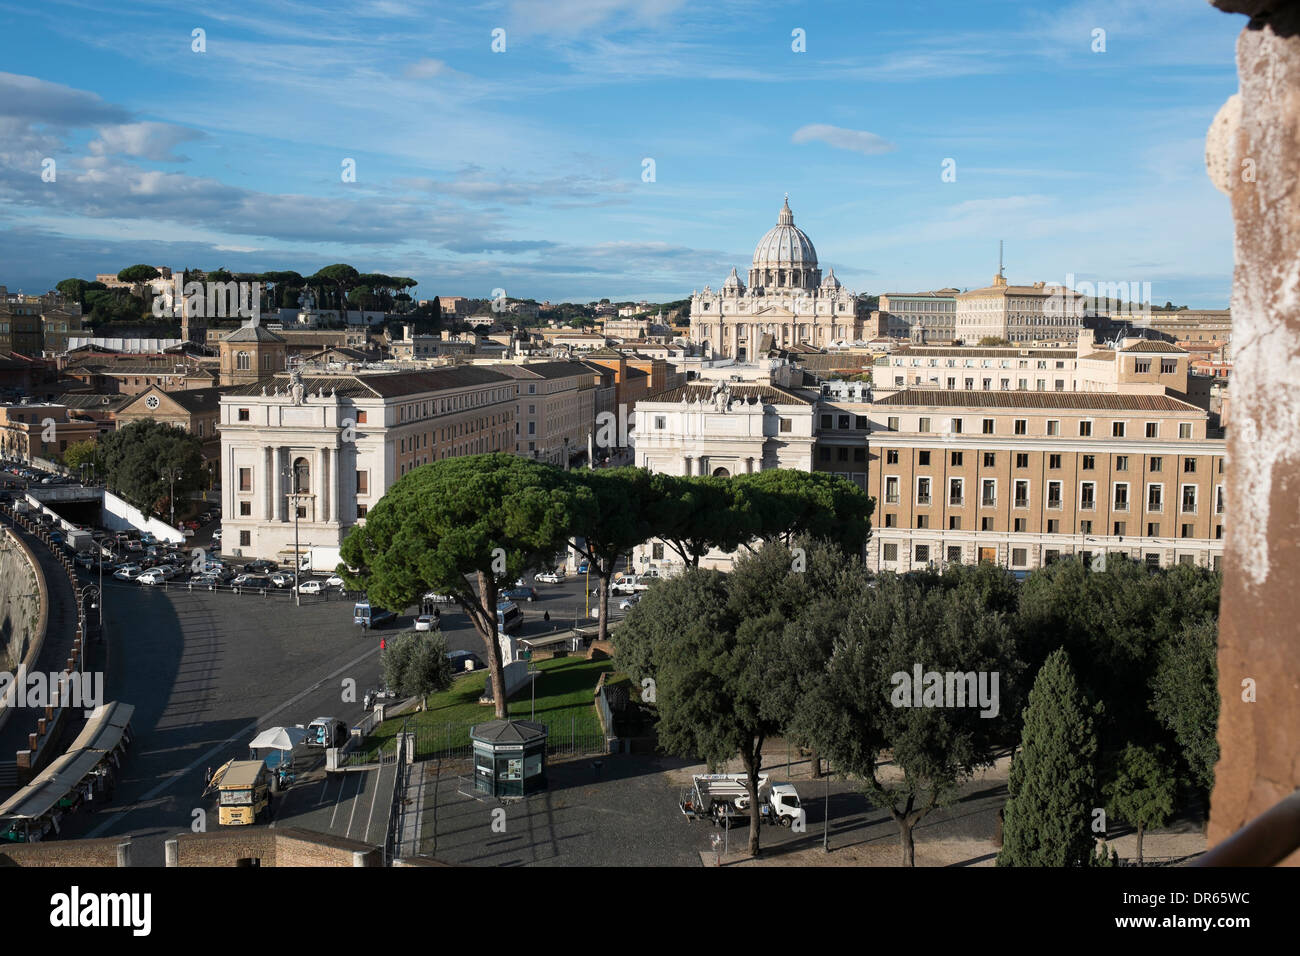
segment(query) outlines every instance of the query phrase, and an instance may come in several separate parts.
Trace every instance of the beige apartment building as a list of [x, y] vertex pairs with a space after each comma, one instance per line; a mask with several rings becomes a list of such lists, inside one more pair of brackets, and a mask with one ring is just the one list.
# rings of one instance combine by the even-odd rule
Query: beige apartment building
[[1075, 342], [1080, 335], [1081, 321], [1086, 312], [1086, 301], [1083, 296], [1062, 286], [1036, 282], [1029, 286], [1011, 285], [1000, 272], [990, 286], [957, 294], [954, 326], [955, 336], [967, 345], [976, 345], [986, 337], [1002, 338], [1014, 343]]
[[1088, 392], [994, 392], [972, 396], [958, 391], [908, 389], [877, 401], [870, 406], [869, 493], [878, 501], [866, 561], [871, 569], [903, 571], [954, 562], [992, 561], [1016, 570], [1030, 570], [1069, 555], [1123, 554], [1162, 567], [1185, 563], [1217, 568], [1222, 555], [1225, 512], [1225, 441], [1207, 436], [1207, 412], [1172, 395]]
[[595, 431], [599, 388], [603, 377], [587, 365], [578, 362], [558, 361], [521, 364], [499, 364], [490, 367], [515, 380], [516, 398], [513, 449], [517, 454], [563, 467], [576, 458], [586, 454], [589, 436]]
[[67, 406], [61, 404], [32, 402], [15, 404], [0, 404], [0, 453], [7, 457], [30, 461], [35, 458], [50, 459], [58, 458], [72, 443], [98, 439], [99, 427], [95, 421], [71, 415]]

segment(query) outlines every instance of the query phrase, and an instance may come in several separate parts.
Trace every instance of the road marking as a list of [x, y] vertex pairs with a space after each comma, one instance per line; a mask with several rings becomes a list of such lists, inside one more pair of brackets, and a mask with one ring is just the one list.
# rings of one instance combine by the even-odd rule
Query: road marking
[[343, 791], [349, 774], [344, 773], [340, 775], [340, 785], [339, 792], [335, 801], [334, 809], [331, 815], [330, 826], [332, 832], [334, 825], [336, 816], [340, 805], [342, 801]]
[[382, 785], [383, 779], [383, 766], [382, 762], [377, 772], [373, 796], [364, 836], [365, 840], [369, 842], [369, 833], [373, 820], [374, 809], [379, 792], [383, 789]]
[[236, 732], [213, 747], [170, 778], [162, 782], [140, 798], [131, 806], [115, 810], [104, 823], [87, 834], [87, 839], [101, 836], [119, 819], [139, 808], [141, 804], [153, 799], [170, 788], [199, 766], [204, 764], [236, 740], [256, 732], [258, 728], [282, 711], [294, 705], [328, 681], [355, 667], [367, 658], [378, 653], [378, 649], [374, 648], [342, 666], [312, 687], [302, 691]]
[[365, 777], [368, 775], [369, 771], [361, 771], [356, 774], [358, 781], [358, 787], [352, 799], [352, 807], [349, 819], [348, 827], [345, 835], [350, 838], [358, 800]]

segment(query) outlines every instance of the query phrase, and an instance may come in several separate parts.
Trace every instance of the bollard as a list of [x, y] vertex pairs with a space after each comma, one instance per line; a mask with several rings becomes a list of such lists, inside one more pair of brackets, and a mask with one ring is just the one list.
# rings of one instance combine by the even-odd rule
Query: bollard
[[131, 844], [129, 840], [117, 845], [117, 867], [130, 867], [130, 855]]
[[178, 840], [174, 838], [165, 841], [165, 867], [179, 867], [178, 856]]

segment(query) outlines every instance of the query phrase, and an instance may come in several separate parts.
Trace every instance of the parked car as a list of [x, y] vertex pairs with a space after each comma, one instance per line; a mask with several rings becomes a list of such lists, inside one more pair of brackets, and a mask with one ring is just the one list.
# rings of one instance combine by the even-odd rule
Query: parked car
[[564, 569], [558, 568], [552, 571], [541, 572], [535, 576], [535, 582], [539, 583], [554, 584], [562, 583], [566, 575]]
[[300, 594], [321, 594], [324, 589], [321, 581], [317, 579], [305, 580], [299, 584], [297, 589]]
[[271, 583], [277, 588], [284, 588], [292, 586], [293, 581], [293, 577], [292, 573], [280, 572], [274, 572], [269, 577]]
[[263, 559], [258, 559], [244, 565], [244, 571], [250, 573], [256, 573], [269, 572], [277, 570], [279, 566], [274, 562]]
[[345, 583], [342, 577], [336, 574], [335, 574], [325, 578], [324, 585], [329, 588], [337, 588], [341, 589], [345, 588]]
[[113, 576], [117, 579], [127, 581], [133, 581], [141, 574], [144, 569], [138, 564], [126, 564], [114, 571]]
[[414, 626], [414, 631], [431, 631], [437, 628], [438, 620], [432, 615], [420, 615], [415, 619]]
[[160, 584], [166, 581], [167, 579], [161, 568], [154, 568], [142, 572], [135, 580], [137, 584], [150, 586]]
[[625, 611], [629, 610], [639, 602], [642, 596], [642, 593], [635, 593], [621, 600], [619, 604], [619, 609]]
[[211, 537], [214, 542], [220, 542], [222, 539], [222, 532], [220, 528], [216, 528], [212, 533]]
[[524, 600], [530, 602], [536, 601], [537, 593], [535, 589], [531, 587], [515, 587], [502, 592], [501, 598], [516, 601]]

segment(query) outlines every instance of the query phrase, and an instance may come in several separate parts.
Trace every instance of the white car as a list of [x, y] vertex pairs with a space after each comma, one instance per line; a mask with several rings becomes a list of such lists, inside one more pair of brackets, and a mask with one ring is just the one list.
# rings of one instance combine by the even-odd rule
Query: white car
[[415, 619], [414, 626], [414, 631], [431, 631], [435, 629], [437, 625], [437, 619], [430, 615], [420, 615]]
[[282, 588], [291, 587], [293, 580], [292, 574], [280, 572], [270, 574], [269, 578], [272, 584], [277, 588]]
[[565, 578], [565, 572], [560, 569], [556, 569], [558, 570], [542, 572], [535, 576], [535, 582], [539, 583], [554, 584], [562, 583]]
[[112, 573], [116, 579], [127, 581], [134, 581], [141, 573], [141, 569], [138, 565], [132, 564], [122, 566]]
[[326, 587], [343, 589], [345, 587], [345, 583], [341, 576], [335, 574], [325, 579], [324, 584]]
[[218, 542], [222, 541], [222, 532], [219, 527], [212, 532], [211, 536], [211, 540]]
[[630, 596], [623, 599], [619, 604], [619, 609], [625, 611], [629, 610], [636, 605], [641, 600], [641, 593], [635, 593]]
[[301, 582], [297, 589], [300, 594], [322, 594], [323, 588], [321, 581], [313, 579]]
[[141, 573], [135, 580], [137, 584], [149, 586], [160, 584], [166, 581], [166, 574], [159, 568], [154, 568]]

